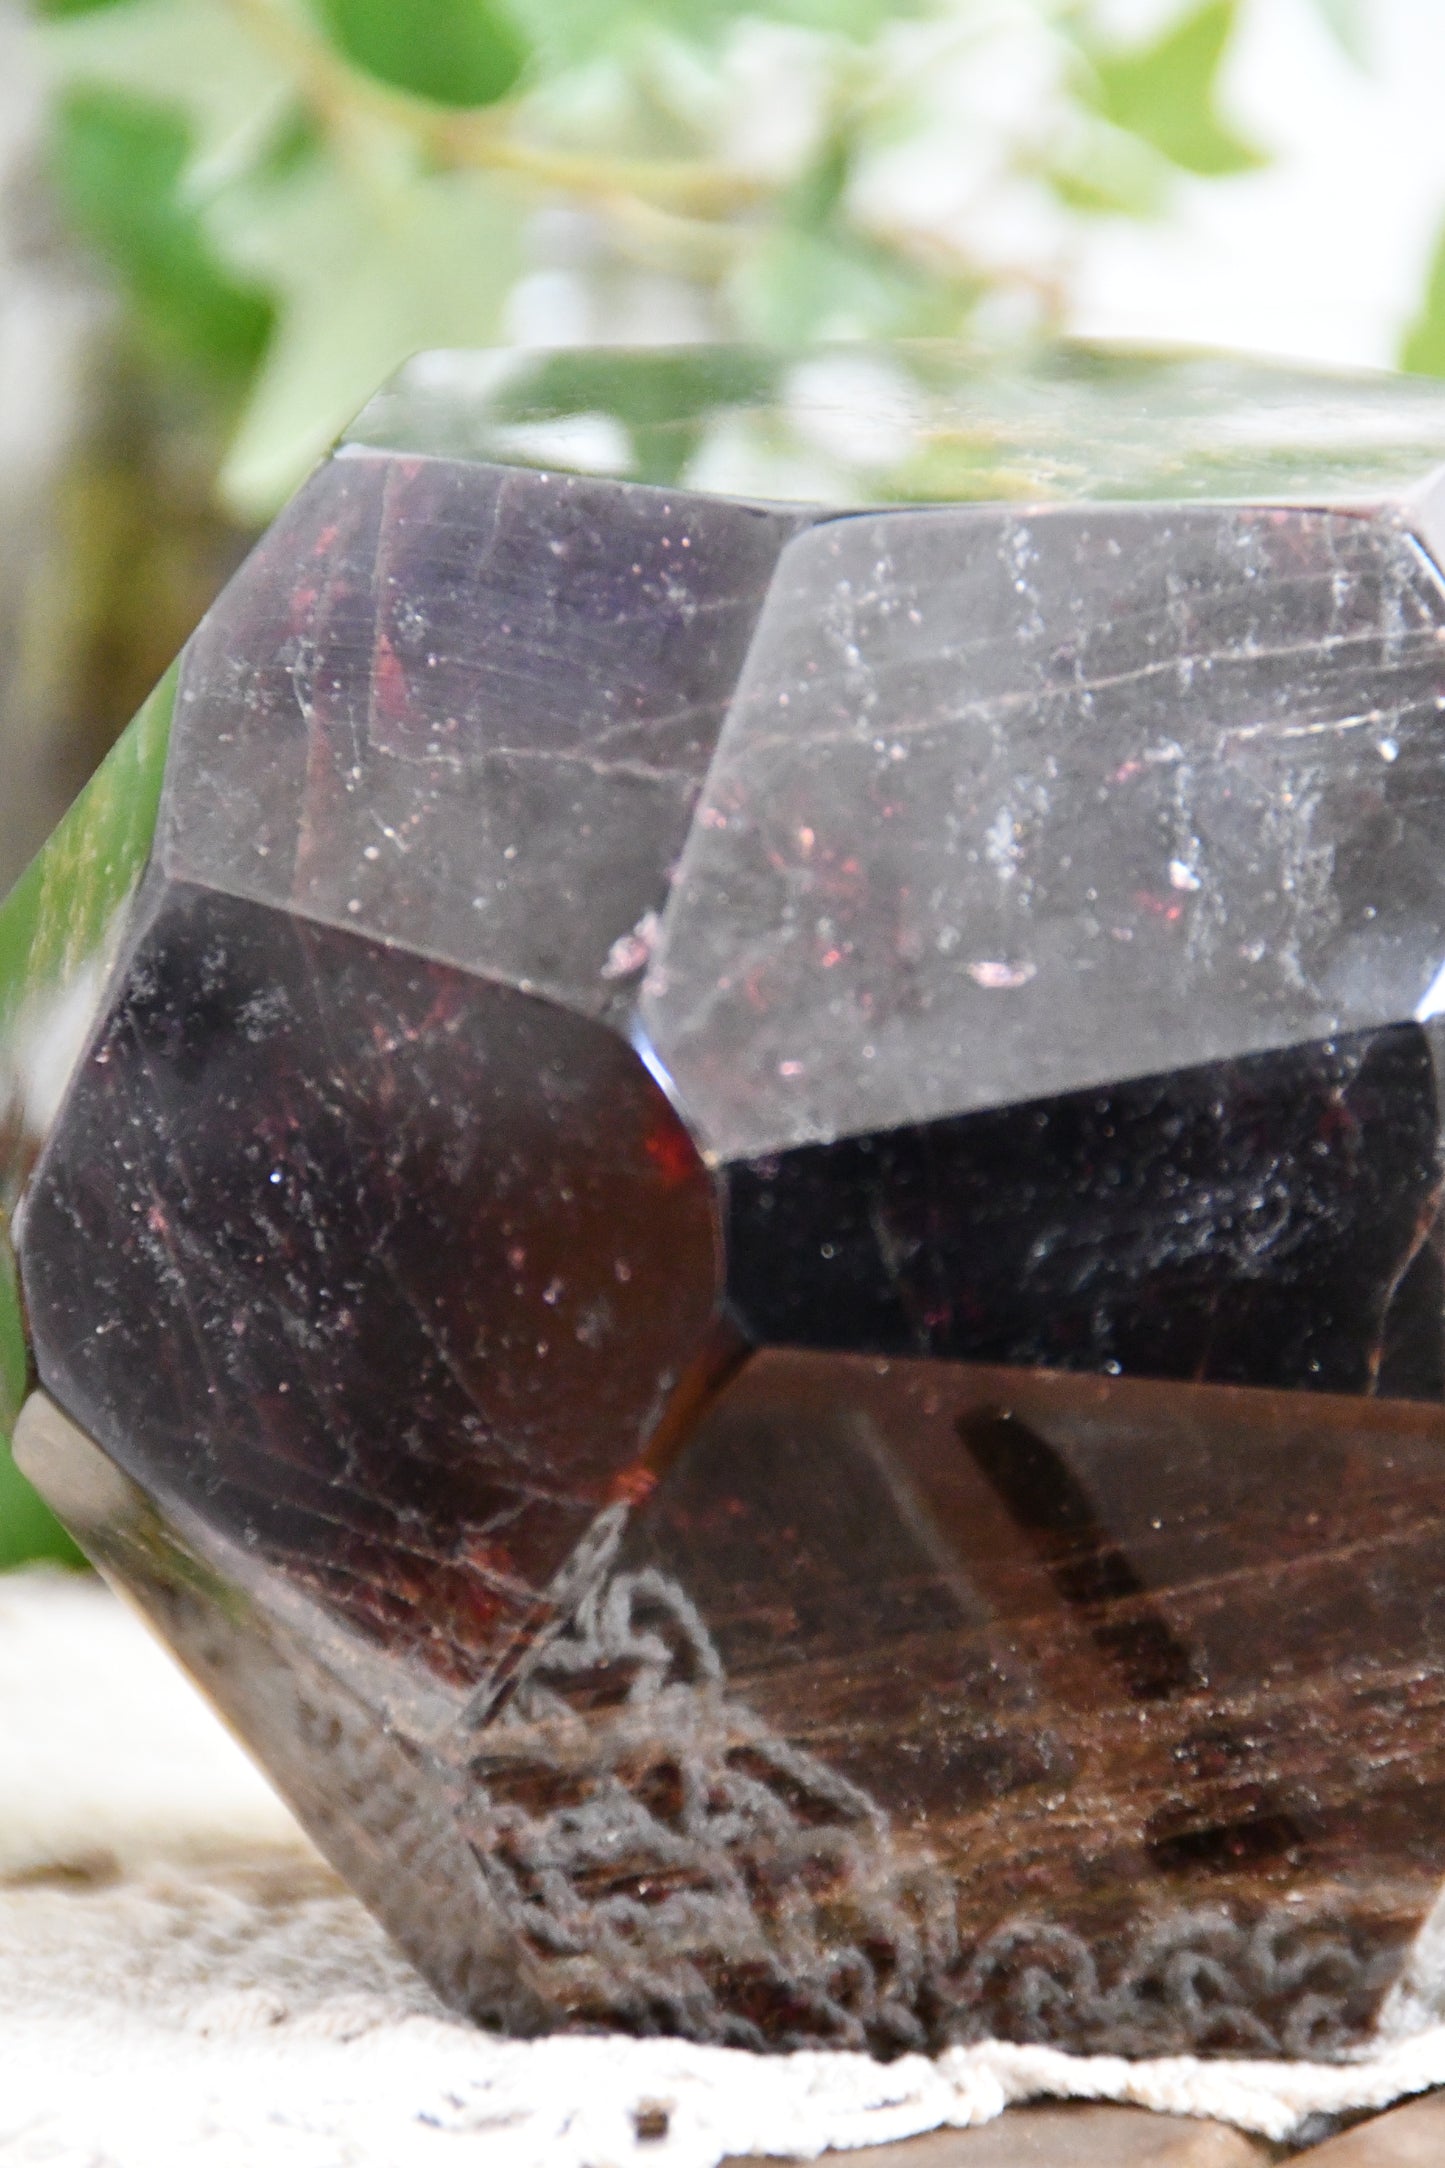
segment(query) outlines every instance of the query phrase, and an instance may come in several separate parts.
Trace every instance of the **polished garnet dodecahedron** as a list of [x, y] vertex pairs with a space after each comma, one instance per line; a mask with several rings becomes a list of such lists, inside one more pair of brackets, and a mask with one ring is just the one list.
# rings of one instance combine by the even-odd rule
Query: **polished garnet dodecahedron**
[[[228, 589], [67, 833], [72, 937], [58, 933], [55, 864], [10, 905], [13, 1125], [34, 1160], [16, 1224], [38, 1391], [20, 1419], [21, 1461], [249, 1741], [318, 1841], [453, 2003], [516, 2028], [616, 2024], [738, 2044], [906, 2047], [998, 2034], [1106, 2049], [1338, 2054], [1436, 2015], [1445, 1852], [1445, 1255], [1440, 1224], [1445, 983], [1445, 606], [1427, 471], [1445, 447], [1442, 392], [1066, 356], [1026, 384], [931, 351], [421, 362], [307, 485]], [[95, 1018], [57, 1100], [52, 1049], [83, 1008]]]

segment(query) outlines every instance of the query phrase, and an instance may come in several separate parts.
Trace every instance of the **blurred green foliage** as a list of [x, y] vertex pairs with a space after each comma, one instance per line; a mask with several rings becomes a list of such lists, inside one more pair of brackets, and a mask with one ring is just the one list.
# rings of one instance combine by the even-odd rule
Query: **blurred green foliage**
[[0, 1571], [41, 1560], [75, 1567], [86, 1563], [78, 1548], [21, 1474], [7, 1451], [0, 1451]]
[[1234, 0], [1210, 0], [1169, 27], [1153, 44], [1139, 51], [1098, 54], [1094, 67], [1101, 110], [1120, 129], [1132, 133], [1176, 165], [1199, 175], [1220, 176], [1247, 170], [1263, 162], [1261, 155], [1218, 119], [1208, 92], [1221, 65], [1234, 23]]
[[411, 0], [399, 7], [394, 0], [324, 0], [319, 14], [334, 45], [355, 67], [396, 88], [451, 107], [479, 107], [493, 104], [514, 88], [530, 56], [520, 28], [503, 11], [477, 0]]
[[1445, 377], [1445, 234], [1442, 234], [1429, 269], [1421, 310], [1406, 334], [1400, 358], [1404, 368], [1424, 374]]
[[[268, 515], [379, 379], [418, 347], [503, 342], [515, 324], [519, 283], [546, 263], [546, 219], [570, 214], [581, 285], [614, 297], [629, 275], [684, 295], [704, 333], [769, 340], [962, 331], [988, 311], [1046, 330], [1063, 308], [1070, 237], [1095, 215], [1157, 216], [1178, 173], [1227, 177], [1260, 160], [1218, 109], [1218, 81], [1236, 25], [1238, 0], [1182, 0], [1151, 38], [1125, 45], [1106, 36], [1088, 0], [497, 0], [37, 0], [37, 37], [52, 84], [51, 163], [69, 217], [124, 287], [134, 340], [150, 366], [185, 370], [210, 388], [217, 415], [221, 499], [245, 520]], [[899, 209], [878, 174], [928, 141], [949, 215]], [[1035, 88], [1025, 109], [992, 110], [990, 89], [1010, 61]], [[1035, 241], [1012, 248], [997, 239], [1001, 224], [1031, 225]], [[1316, 0], [1347, 36], [1342, 0]], [[606, 327], [627, 330], [625, 303]]]
[[198, 210], [184, 192], [190, 135], [180, 114], [102, 89], [81, 85], [58, 98], [53, 123], [54, 164], [61, 183], [63, 204], [74, 224], [123, 270], [140, 325], [161, 358], [172, 358], [222, 382], [244, 382], [259, 364], [273, 327], [273, 310], [263, 294], [246, 290], [228, 277], [211, 252]]

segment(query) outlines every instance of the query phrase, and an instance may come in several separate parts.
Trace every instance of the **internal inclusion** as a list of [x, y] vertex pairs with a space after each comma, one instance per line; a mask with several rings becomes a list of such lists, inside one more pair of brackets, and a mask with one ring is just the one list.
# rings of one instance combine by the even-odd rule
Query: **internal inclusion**
[[559, 2001], [576, 2017], [748, 2048], [850, 2047], [890, 2053], [992, 2037], [1053, 2042], [1082, 2051], [1334, 2056], [1354, 2041], [1396, 1967], [1363, 1923], [1328, 1896], [1173, 1906], [1148, 1899], [1103, 1949], [1044, 1908], [1015, 1912], [980, 1936], [960, 1909], [957, 1888], [920, 1843], [901, 1839], [869, 1793], [772, 1730], [732, 1691], [699, 1611], [678, 1581], [647, 1568], [603, 1580], [560, 1638], [547, 1644], [473, 1758], [459, 1817], [506, 1919], [554, 1975]]
[[[738, 1685], [693, 1593], [658, 1563], [637, 1563], [638, 1541], [618, 1520], [565, 1627], [536, 1646], [486, 1727], [422, 1699], [380, 1652], [336, 1631], [293, 1586], [182, 1514], [164, 1514], [37, 1395], [20, 1430], [24, 1464], [96, 1554], [151, 1613], [224, 1710], [257, 1742], [301, 1817], [454, 2002], [518, 2030], [563, 2023], [618, 2025], [750, 2048], [861, 2047], [882, 2054], [986, 2037], [1052, 2041], [1080, 2051], [1346, 2055], [1365, 2044], [1389, 1984], [1407, 1970], [1408, 1924], [1361, 1917], [1338, 1888], [1175, 1895], [1128, 1887], [1108, 1937], [1062, 1919], [1057, 1902], [1009, 1903], [985, 1926], [929, 1846], [854, 1778], [771, 1722]], [[995, 1410], [1009, 1379], [978, 1379], [974, 1397]], [[736, 1464], [736, 1429], [714, 1440], [712, 1460]], [[479, 1913], [463, 1862], [468, 1853], [491, 1914]], [[1049, 1381], [1012, 1380], [1037, 1396]]]
[[[455, 2004], [516, 2028], [617, 2022], [757, 2045], [923, 2046], [988, 2031], [1110, 2049], [1349, 2054], [1398, 2017], [1445, 1863], [1445, 1488], [1437, 1029], [1441, 621], [1426, 508], [951, 511], [822, 520], [873, 495], [926, 497], [1021, 489], [1205, 492], [1252, 466], [1248, 401], [1267, 409], [1280, 498], [1414, 482], [1442, 428], [1438, 390], [1316, 386], [1076, 354], [1018, 386], [933, 351], [816, 360], [571, 357], [417, 366], [306, 491], [223, 598], [184, 663], [161, 846], [102, 1020], [27, 1199], [26, 1272], [42, 1380], [100, 1443], [34, 1428], [28, 1465], [250, 1740], [326, 1850]], [[790, 438], [816, 455], [798, 502], [727, 503], [683, 487]], [[544, 460], [536, 432], [586, 416], [585, 391], [650, 489]], [[113, 912], [149, 850], [159, 725], [118, 854], [88, 849]], [[863, 487], [841, 441], [872, 403], [898, 444]], [[675, 400], [661, 435], [623, 417], [623, 391], [665, 369]], [[1113, 416], [1094, 462], [1052, 456], [1083, 413]], [[1243, 464], [1171, 455], [1203, 418]], [[14, 984], [50, 981], [34, 925], [15, 949]]]

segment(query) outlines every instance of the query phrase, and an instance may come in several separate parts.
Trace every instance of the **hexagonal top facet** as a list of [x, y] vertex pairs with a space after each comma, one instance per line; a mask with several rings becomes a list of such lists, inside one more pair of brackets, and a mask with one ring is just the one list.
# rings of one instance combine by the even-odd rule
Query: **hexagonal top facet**
[[703, 494], [846, 508], [928, 503], [1234, 499], [1306, 504], [1378, 501], [1413, 491], [1440, 463], [1445, 439], [1445, 389], [1429, 379], [1295, 368], [1228, 357], [1082, 345], [989, 349], [923, 340], [877, 346], [855, 343], [800, 352], [730, 346], [420, 355], [375, 397], [348, 430], [344, 446], [638, 482]]

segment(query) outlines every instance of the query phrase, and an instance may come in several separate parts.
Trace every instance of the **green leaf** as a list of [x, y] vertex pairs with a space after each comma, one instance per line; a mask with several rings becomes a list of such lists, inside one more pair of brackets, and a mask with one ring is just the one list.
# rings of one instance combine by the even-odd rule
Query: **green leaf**
[[[15, 1109], [23, 1102], [11, 1061], [27, 1018], [54, 1007], [84, 972], [102, 961], [117, 912], [150, 856], [178, 673], [173, 668], [138, 713], [31, 865], [0, 905], [0, 1098]], [[29, 1386], [29, 1370], [18, 1280], [8, 1229], [8, 1215], [35, 1141], [17, 1135], [0, 1171], [0, 1567], [43, 1556], [80, 1564], [80, 1555], [12, 1463], [6, 1442]]]
[[528, 49], [515, 23], [486, 0], [386, 0], [319, 0], [319, 13], [334, 43], [355, 65], [392, 86], [447, 106], [480, 107], [495, 103], [513, 88], [528, 58]]
[[41, 1560], [81, 1567], [86, 1563], [83, 1555], [15, 1465], [8, 1447], [0, 1444], [0, 1571]]
[[852, 147], [843, 136], [832, 135], [823, 143], [807, 168], [792, 186], [781, 208], [786, 222], [803, 231], [819, 231], [845, 223], [844, 199], [852, 171]]
[[0, 903], [0, 1043], [28, 1002], [63, 991], [96, 956], [115, 915], [148, 861], [154, 836], [178, 678], [178, 666], [173, 664], [136, 714], [42, 848]]
[[1314, 0], [1315, 9], [1345, 54], [1358, 66], [1366, 65], [1365, 18], [1361, 0]]
[[713, 45], [743, 16], [783, 22], [858, 41], [870, 39], [890, 21], [926, 12], [928, 0], [827, 0], [510, 0], [510, 13], [523, 26], [531, 42], [556, 68], [623, 51], [650, 33], [661, 33], [704, 47]]
[[75, 229], [110, 262], [130, 296], [147, 339], [165, 356], [222, 379], [245, 379], [260, 358], [271, 329], [271, 308], [264, 296], [229, 279], [211, 254], [197, 213], [184, 197], [183, 184], [191, 147], [185, 121], [166, 107], [145, 103], [126, 93], [78, 87], [61, 97], [54, 117], [49, 161], [57, 190]]
[[1087, 213], [1149, 219], [1166, 209], [1170, 168], [1159, 153], [1137, 136], [1090, 115], [1076, 128], [1064, 132], [1046, 168], [1046, 177], [1062, 201], [1072, 209]]
[[1399, 359], [1401, 368], [1418, 374], [1445, 377], [1445, 230], [1442, 230], [1431, 264], [1420, 311], [1403, 338]]
[[80, 1567], [86, 1563], [79, 1549], [14, 1463], [7, 1440], [24, 1399], [29, 1380], [17, 1273], [8, 1238], [0, 1243], [0, 1393], [3, 1397], [3, 1425], [0, 1429], [0, 1572], [41, 1559]]
[[914, 263], [903, 251], [860, 230], [851, 222], [846, 201], [855, 148], [845, 134], [831, 134], [777, 205], [772, 226], [759, 228], [754, 243], [723, 290], [741, 336], [788, 345], [829, 338], [949, 335], [959, 329], [977, 297], [976, 286]]
[[502, 303], [520, 267], [523, 208], [510, 182], [476, 172], [354, 176], [328, 155], [313, 155], [283, 174], [231, 190], [214, 204], [210, 224], [215, 243], [238, 276], [257, 280], [277, 296], [278, 325], [220, 475], [221, 492], [229, 508], [247, 520], [269, 517], [378, 385], [409, 356], [423, 348], [495, 344], [500, 336]]
[[1094, 56], [1095, 87], [1100, 110], [1112, 124], [1133, 134], [1186, 171], [1213, 177], [1250, 170], [1264, 163], [1262, 154], [1234, 133], [1215, 112], [1217, 77], [1237, 18], [1237, 0], [1206, 0], [1148, 46]]
[[127, 0], [32, 0], [33, 11], [42, 20], [60, 20], [93, 13], [119, 5], [127, 4]]
[[[889, 0], [754, 0], [754, 4], [736, 6], [726, 11], [732, 15], [761, 16], [862, 42], [872, 37], [894, 20], [929, 13], [928, 0], [907, 0], [901, 5]], [[690, 11], [686, 0], [675, 11], [683, 19]]]
[[765, 233], [724, 290], [740, 336], [788, 345], [829, 338], [948, 335], [959, 331], [976, 296], [973, 289], [928, 273], [882, 245], [847, 231], [811, 232], [785, 227]]
[[146, 105], [169, 108], [185, 122], [191, 150], [190, 170], [227, 174], [250, 164], [258, 142], [265, 142], [293, 104], [295, 88], [286, 59], [250, 32], [244, 10], [223, 0], [126, 0], [122, 3], [41, 25], [35, 43], [56, 97], [75, 85], [129, 94]]

